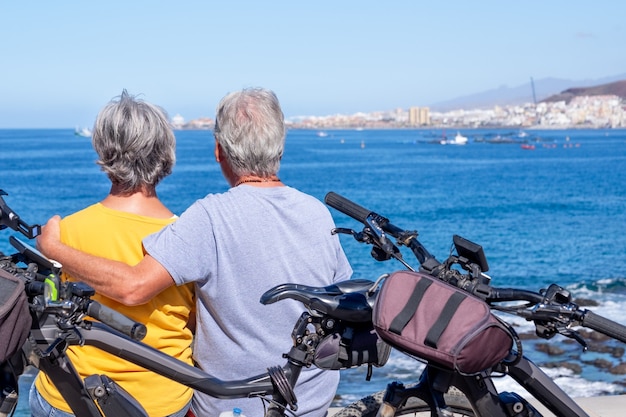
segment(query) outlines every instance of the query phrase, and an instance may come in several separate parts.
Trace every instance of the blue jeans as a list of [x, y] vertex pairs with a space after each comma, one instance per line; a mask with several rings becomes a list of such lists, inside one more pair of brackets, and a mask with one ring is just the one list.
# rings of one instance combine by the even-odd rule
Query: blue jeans
[[[31, 412], [31, 417], [75, 417], [74, 415], [58, 409], [49, 404], [41, 395], [37, 390], [34, 383], [33, 383], [30, 390], [29, 397], [29, 405]], [[166, 417], [185, 417], [191, 403], [191, 401], [177, 412]]]

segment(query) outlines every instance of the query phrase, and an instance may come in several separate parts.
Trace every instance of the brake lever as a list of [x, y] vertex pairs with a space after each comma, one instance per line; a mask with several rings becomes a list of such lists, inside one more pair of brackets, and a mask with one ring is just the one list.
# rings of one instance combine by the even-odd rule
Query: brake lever
[[359, 242], [369, 244], [373, 244], [371, 237], [367, 234], [363, 232], [356, 232], [355, 230], [347, 228], [334, 228], [331, 230], [331, 234], [345, 234], [353, 236], [355, 240]]
[[[366, 226], [362, 232], [357, 232], [352, 229], [346, 228], [335, 228], [331, 229], [331, 234], [346, 234], [351, 235], [359, 242], [373, 245], [371, 255], [376, 261], [385, 261], [394, 258], [403, 264], [408, 270], [415, 271], [415, 269], [403, 259], [402, 254], [396, 245], [389, 241], [386, 237], [386, 235], [373, 219], [373, 226]], [[375, 233], [371, 232], [376, 229], [380, 230], [380, 234], [384, 235], [382, 239]]]
[[358, 233], [353, 230], [354, 229], [344, 228], [335, 228], [331, 229], [331, 235], [340, 234], [345, 234], [354, 236]]
[[395, 249], [396, 249], [395, 245], [388, 239], [386, 234], [383, 230], [379, 225], [376, 219], [370, 216], [365, 219], [366, 226], [373, 236], [376, 245], [384, 252], [388, 255], [392, 256], [396, 253]]
[[393, 243], [391, 243], [384, 232], [375, 219], [369, 217], [364, 221], [365, 227], [362, 232], [356, 232], [355, 230], [347, 228], [335, 228], [331, 229], [331, 234], [344, 234], [351, 235], [358, 241], [363, 243], [372, 244], [378, 247], [390, 256], [395, 252]]
[[[370, 226], [366, 226], [362, 232], [356, 232], [355, 230], [347, 228], [334, 228], [331, 230], [331, 234], [345, 234], [353, 236], [357, 241], [362, 243], [371, 244], [380, 252], [380, 257], [384, 257], [386, 260], [399, 253], [399, 249], [387, 239], [385, 234], [380, 227], [379, 228], [374, 221], [374, 224]], [[380, 233], [371, 233], [376, 230], [380, 230]], [[374, 256], [378, 260], [384, 260], [379, 258]], [[382, 237], [378, 236], [382, 234]]]
[[587, 342], [583, 339], [579, 332], [575, 331], [575, 330], [563, 327], [559, 327], [558, 329], [558, 333], [566, 337], [573, 339], [579, 343], [582, 347], [584, 352], [588, 351], [588, 346]]

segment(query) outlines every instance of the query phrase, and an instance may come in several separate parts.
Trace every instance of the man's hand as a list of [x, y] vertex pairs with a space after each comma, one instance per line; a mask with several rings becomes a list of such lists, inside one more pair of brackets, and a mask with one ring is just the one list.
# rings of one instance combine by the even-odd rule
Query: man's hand
[[59, 215], [55, 215], [51, 217], [43, 228], [41, 234], [36, 239], [36, 248], [49, 258], [55, 258], [54, 249], [55, 245], [60, 242], [60, 224], [61, 218]]

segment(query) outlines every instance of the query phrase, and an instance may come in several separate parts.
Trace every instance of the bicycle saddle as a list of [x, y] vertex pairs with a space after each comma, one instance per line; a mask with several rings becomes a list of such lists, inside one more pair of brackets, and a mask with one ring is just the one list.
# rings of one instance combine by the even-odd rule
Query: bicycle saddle
[[276, 286], [264, 293], [261, 297], [260, 302], [265, 305], [284, 299], [293, 299], [301, 302], [310, 309], [337, 319], [355, 322], [372, 322], [372, 309], [377, 293], [372, 289], [374, 282], [362, 279], [344, 281], [324, 287], [315, 287], [298, 284], [283, 284]]

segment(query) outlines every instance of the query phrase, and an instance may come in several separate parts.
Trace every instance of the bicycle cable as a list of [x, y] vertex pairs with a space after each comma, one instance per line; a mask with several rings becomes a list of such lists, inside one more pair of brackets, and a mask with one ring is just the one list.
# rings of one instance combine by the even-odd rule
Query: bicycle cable
[[273, 366], [268, 368], [268, 373], [270, 378], [272, 382], [276, 387], [282, 397], [293, 411], [297, 411], [297, 400], [294, 392], [282, 368], [277, 366]]

